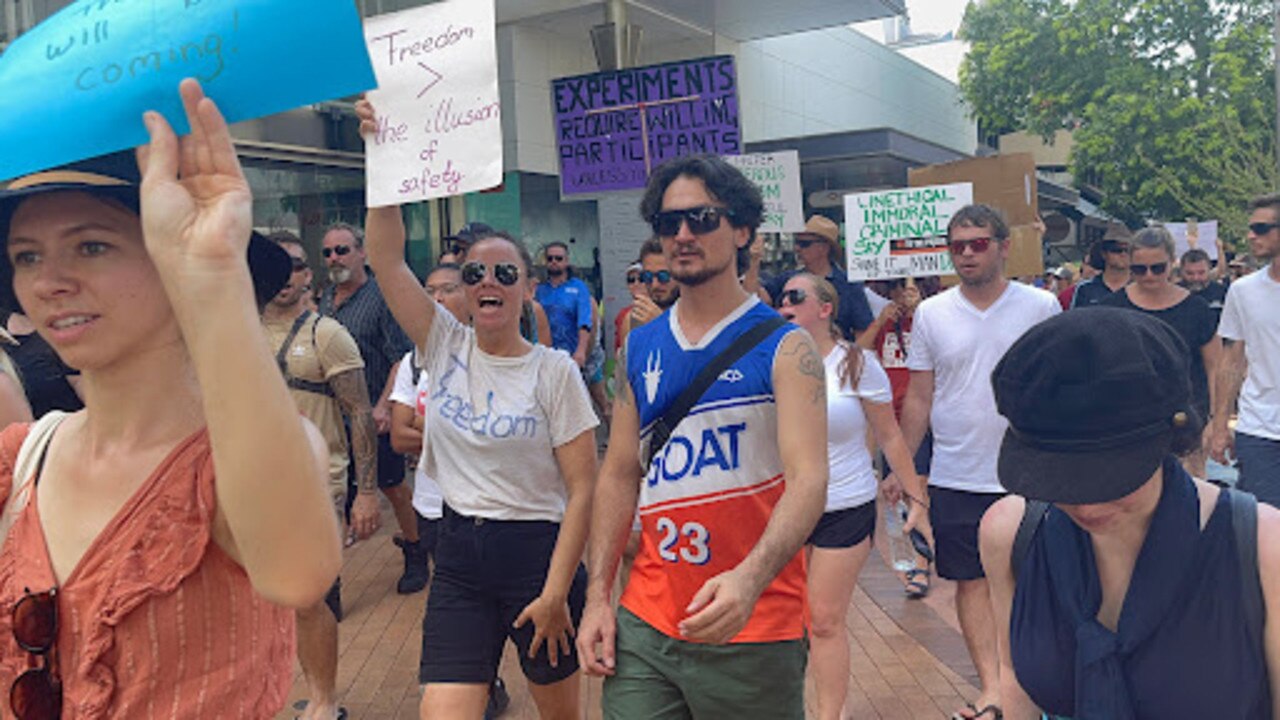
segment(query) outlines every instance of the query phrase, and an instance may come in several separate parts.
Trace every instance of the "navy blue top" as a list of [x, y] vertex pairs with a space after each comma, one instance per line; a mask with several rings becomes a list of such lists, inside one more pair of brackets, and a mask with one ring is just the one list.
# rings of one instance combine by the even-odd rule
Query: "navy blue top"
[[1244, 591], [1227, 493], [1221, 493], [1206, 527], [1199, 528], [1199, 503], [1194, 483], [1172, 456], [1164, 461], [1164, 488], [1139, 555], [1114, 634], [1095, 619], [1101, 604], [1101, 591], [1090, 537], [1056, 507], [1050, 510], [1033, 539], [1019, 571], [1010, 621], [1010, 652], [1017, 678], [1032, 700], [1046, 713], [1084, 720], [1165, 720], [1172, 718], [1270, 719], [1270, 698], [1261, 633], [1252, 636], [1244, 620]]

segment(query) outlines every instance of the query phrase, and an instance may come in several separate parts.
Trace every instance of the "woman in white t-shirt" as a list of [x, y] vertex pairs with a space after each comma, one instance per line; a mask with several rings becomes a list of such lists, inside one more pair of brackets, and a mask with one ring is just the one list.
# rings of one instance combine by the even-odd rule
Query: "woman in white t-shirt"
[[868, 425], [882, 448], [894, 473], [909, 478], [915, 475], [913, 460], [894, 416], [890, 381], [873, 354], [844, 341], [833, 321], [838, 312], [838, 294], [827, 280], [802, 272], [789, 279], [781, 295], [779, 313], [810, 332], [824, 358], [827, 379], [829, 478], [826, 511], [809, 539], [808, 575], [811, 622], [811, 658], [819, 719], [841, 718], [850, 674], [850, 660], [845, 618], [858, 575], [870, 552], [875, 523], [877, 483], [866, 439]]
[[[533, 699], [542, 717], [578, 717], [580, 702], [578, 662], [571, 638], [585, 599], [585, 572], [580, 564], [587, 536], [596, 468], [594, 429], [598, 424], [577, 365], [567, 353], [527, 342], [520, 334], [520, 320], [533, 266], [524, 245], [501, 233], [476, 241], [468, 248], [461, 274], [472, 324], [464, 326], [425, 292], [404, 261], [405, 229], [398, 206], [369, 210], [365, 249], [391, 312], [418, 349], [418, 358], [431, 382], [426, 407], [423, 470], [438, 482], [445, 500], [437, 542], [436, 563], [424, 624], [424, 655], [420, 673], [425, 685], [421, 708], [422, 717], [481, 717], [506, 639], [514, 641]], [[357, 106], [366, 138], [376, 127], [372, 106], [362, 99]]]

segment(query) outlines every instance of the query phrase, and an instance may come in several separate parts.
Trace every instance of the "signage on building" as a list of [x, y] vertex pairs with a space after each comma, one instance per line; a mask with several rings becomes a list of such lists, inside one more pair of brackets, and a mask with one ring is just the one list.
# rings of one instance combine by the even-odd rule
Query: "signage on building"
[[739, 169], [743, 174], [760, 188], [764, 203], [764, 214], [758, 231], [767, 233], [798, 232], [804, 229], [804, 222], [798, 151], [791, 150], [772, 153], [747, 154], [734, 156], [725, 156], [725, 160]]
[[178, 92], [181, 79], [196, 77], [229, 122], [243, 121], [334, 98], [356, 94], [373, 86], [375, 82], [360, 30], [360, 21], [354, 3], [300, 0], [236, 3], [195, 0], [136, 2], [78, 0], [14, 40], [0, 57], [0, 93], [6, 112], [0, 113], [0, 180], [147, 143], [141, 114], [149, 109], [162, 113], [180, 134], [188, 131]]
[[954, 269], [946, 243], [946, 232], [951, 216], [962, 207], [972, 203], [973, 187], [970, 183], [951, 184], [854, 194], [845, 197], [846, 242], [847, 271], [850, 280], [870, 280], [904, 277], [920, 277], [954, 274]]
[[365, 34], [379, 87], [367, 95], [377, 112], [378, 131], [366, 139], [367, 205], [377, 207], [463, 194], [493, 187], [503, 182], [503, 147], [496, 53], [496, 24], [494, 0], [448, 0], [366, 19]]
[[552, 81], [552, 102], [563, 196], [645, 187], [650, 170], [672, 158], [697, 153], [736, 155], [742, 152], [734, 57], [725, 55], [562, 78]]

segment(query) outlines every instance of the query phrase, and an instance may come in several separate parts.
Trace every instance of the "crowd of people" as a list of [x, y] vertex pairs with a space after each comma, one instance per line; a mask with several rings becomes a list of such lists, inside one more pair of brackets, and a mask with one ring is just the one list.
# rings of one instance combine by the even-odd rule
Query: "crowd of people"
[[[1011, 232], [1000, 210], [974, 203], [951, 216], [945, 238], [956, 276], [850, 283], [841, 267], [840, 225], [816, 214], [795, 237], [797, 270], [761, 277], [760, 190], [718, 156], [684, 156], [655, 168], [637, 210], [653, 229], [624, 277], [631, 301], [609, 324], [559, 241], [531, 253], [520, 239], [478, 222], [462, 228], [422, 283], [405, 262], [406, 231], [399, 207], [369, 208], [364, 226], [333, 224], [320, 244], [328, 282], [319, 295], [306, 245], [295, 233], [252, 231], [252, 197], [222, 115], [193, 80], [179, 89], [193, 133], [180, 140], [159, 114], [147, 113], [148, 146], [18, 178], [0, 190], [5, 359], [0, 368], [0, 679], [14, 717], [274, 717], [290, 691], [295, 657], [307, 683], [306, 720], [346, 718], [336, 693], [342, 547], [377, 532], [385, 499], [405, 565], [395, 590], [426, 593], [419, 670], [422, 718], [495, 718], [509, 702], [498, 664], [510, 640], [541, 718], [581, 717], [581, 673], [602, 677], [604, 718], [804, 718], [807, 673], [818, 718], [843, 719], [851, 671], [846, 615], [884, 507], [906, 507], [902, 528], [922, 549], [901, 579], [908, 598], [926, 597], [934, 574], [955, 583], [956, 614], [981, 687], [955, 718], [1272, 718], [1280, 701], [1280, 534], [1280, 272], [1280, 195], [1256, 199], [1248, 222], [1249, 253], [1263, 268], [1235, 278], [1198, 248], [1179, 256], [1166, 228], [1111, 229], [1087, 259], [1088, 279], [1063, 266], [1028, 284], [1006, 278]], [[1208, 457], [1239, 470], [1235, 488], [1207, 482]], [[376, 108], [359, 102], [363, 132], [377, 128]], [[611, 394], [605, 386], [608, 355], [617, 360]]]

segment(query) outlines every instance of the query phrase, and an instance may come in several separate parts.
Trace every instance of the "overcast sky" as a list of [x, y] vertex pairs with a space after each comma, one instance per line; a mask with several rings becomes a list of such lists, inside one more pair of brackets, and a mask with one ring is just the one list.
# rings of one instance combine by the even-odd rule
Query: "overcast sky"
[[[906, 0], [913, 33], [943, 34], [958, 31], [968, 0]], [[966, 44], [956, 41], [905, 49], [904, 54], [954, 82], [957, 80], [958, 67], [966, 50]], [[858, 24], [855, 28], [880, 41], [884, 39], [882, 21]]]

